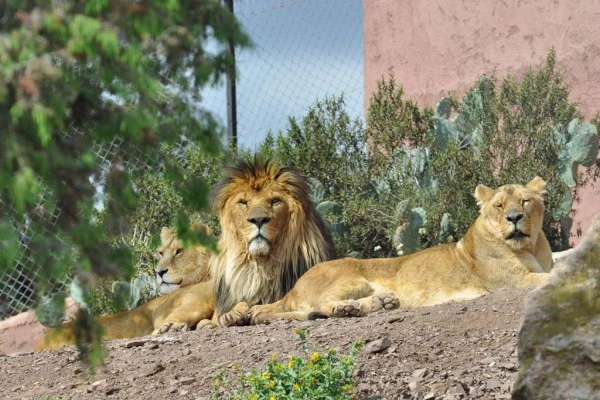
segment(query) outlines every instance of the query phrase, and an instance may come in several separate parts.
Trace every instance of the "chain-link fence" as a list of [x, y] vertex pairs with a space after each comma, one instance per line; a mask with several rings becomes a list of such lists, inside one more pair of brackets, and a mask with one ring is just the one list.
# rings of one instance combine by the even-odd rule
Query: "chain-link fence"
[[[240, 146], [253, 148], [270, 132], [285, 129], [289, 116], [301, 117], [315, 101], [330, 96], [344, 95], [348, 112], [355, 117], [361, 117], [363, 105], [363, 16], [361, 0], [234, 0], [235, 13], [254, 41], [254, 48], [237, 54], [236, 59], [238, 73], [237, 86], [237, 100], [238, 142]], [[25, 310], [34, 305], [36, 300], [36, 282], [43, 266], [35, 264], [30, 256], [29, 244], [33, 233], [28, 228], [29, 217], [25, 216], [22, 221], [12, 221], [20, 233], [20, 252], [14, 267], [0, 275], [0, 320]], [[222, 123], [226, 125], [227, 105], [225, 83], [220, 86], [206, 89], [202, 106], [215, 113]], [[108, 167], [114, 160], [120, 158], [128, 164], [123, 168], [137, 168], [135, 156], [128, 151], [127, 157], [121, 158], [123, 149], [119, 139], [107, 146], [95, 146], [95, 152], [102, 165]], [[48, 289], [52, 291], [64, 288], [66, 282], [49, 282]], [[52, 225], [59, 215], [44, 215]], [[39, 200], [42, 207], [49, 196], [43, 194]], [[0, 198], [0, 208], [7, 206]]]

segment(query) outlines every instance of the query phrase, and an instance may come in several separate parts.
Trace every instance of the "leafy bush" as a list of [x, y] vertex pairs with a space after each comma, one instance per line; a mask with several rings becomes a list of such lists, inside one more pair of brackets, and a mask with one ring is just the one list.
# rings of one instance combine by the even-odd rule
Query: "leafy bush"
[[[597, 153], [597, 124], [580, 124], [581, 114], [576, 105], [568, 100], [568, 89], [555, 68], [555, 54], [551, 51], [544, 65], [528, 70], [522, 79], [509, 77], [499, 82], [493, 78], [481, 77], [460, 102], [454, 98], [442, 99], [435, 110], [427, 108], [420, 110], [416, 104], [404, 99], [403, 89], [391, 77], [380, 81], [370, 101], [366, 129], [360, 121], [352, 121], [344, 109], [344, 98], [332, 98], [317, 102], [301, 120], [291, 118], [286, 132], [268, 136], [260, 148], [283, 163], [297, 166], [307, 175], [320, 181], [325, 189], [325, 197], [339, 204], [343, 211], [344, 241], [336, 244], [341, 254], [359, 254], [365, 257], [396, 255], [461, 237], [479, 213], [473, 193], [478, 183], [496, 187], [509, 183], [526, 183], [538, 174], [548, 182], [544, 228], [553, 249], [558, 250], [568, 246], [572, 204], [571, 189], [578, 190], [600, 177], [600, 168], [593, 162]], [[569, 176], [579, 163], [590, 167], [583, 173], [576, 173], [570, 184]], [[587, 163], [582, 162], [581, 152], [588, 157]], [[404, 246], [408, 239], [415, 241], [414, 245]]]
[[[303, 356], [296, 356], [290, 355], [287, 362], [280, 361], [275, 353], [262, 371], [253, 370], [245, 374], [239, 370], [237, 364], [233, 365], [229, 371], [225, 368], [218, 373], [213, 384], [213, 399], [333, 399], [349, 399], [353, 397], [353, 391], [355, 384], [352, 374], [355, 367], [355, 359], [362, 346], [362, 341], [358, 341], [352, 344], [347, 355], [340, 356], [333, 348], [324, 353], [316, 351], [310, 353], [307, 341], [308, 331], [296, 329], [295, 333], [302, 342], [302, 350]], [[237, 383], [231, 384], [230, 377]]]

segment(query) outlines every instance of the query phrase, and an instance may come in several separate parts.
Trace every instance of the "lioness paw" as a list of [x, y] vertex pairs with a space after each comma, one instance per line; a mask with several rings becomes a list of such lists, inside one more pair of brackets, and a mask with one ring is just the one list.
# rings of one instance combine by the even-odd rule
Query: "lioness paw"
[[392, 293], [383, 293], [378, 295], [372, 296], [371, 301], [371, 307], [369, 312], [375, 312], [381, 310], [392, 310], [400, 307], [400, 302], [396, 294]]
[[187, 323], [183, 322], [168, 322], [163, 324], [160, 328], [153, 331], [152, 335], [165, 334], [163, 333], [172, 332], [183, 332], [188, 330], [188, 328]]
[[360, 302], [355, 300], [346, 300], [342, 301], [338, 301], [333, 303], [332, 308], [332, 317], [355, 317], [364, 315]]

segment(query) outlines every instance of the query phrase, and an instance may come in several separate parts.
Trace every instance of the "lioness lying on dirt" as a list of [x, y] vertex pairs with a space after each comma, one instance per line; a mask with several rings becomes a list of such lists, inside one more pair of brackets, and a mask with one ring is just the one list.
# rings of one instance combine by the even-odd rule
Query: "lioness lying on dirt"
[[[146, 335], [191, 329], [201, 320], [212, 317], [214, 309], [214, 292], [209, 271], [210, 250], [198, 245], [185, 248], [172, 229], [163, 228], [160, 235], [162, 245], [158, 248], [159, 262], [155, 269], [158, 288], [160, 293], [167, 293], [130, 310], [103, 316], [98, 319], [104, 330], [103, 340], [138, 337]], [[75, 343], [74, 326], [75, 322], [70, 322], [48, 330], [38, 344], [35, 350], [56, 349], [63, 345]], [[208, 232], [208, 227], [196, 223], [192, 228], [205, 236]]]
[[309, 270], [299, 279], [293, 289], [281, 300], [271, 304], [253, 306], [249, 312], [250, 323], [258, 324], [274, 318], [288, 318], [303, 320], [324, 317], [360, 316], [383, 309], [428, 306], [450, 301], [468, 300], [504, 287], [521, 287], [540, 284], [545, 280], [552, 265], [552, 254], [547, 240], [541, 229], [544, 210], [543, 196], [546, 183], [537, 176], [525, 186], [513, 184], [500, 187], [496, 190], [480, 185], [475, 189], [475, 196], [480, 206], [480, 214], [460, 242], [442, 245], [397, 258], [360, 260], [348, 258], [320, 263]]

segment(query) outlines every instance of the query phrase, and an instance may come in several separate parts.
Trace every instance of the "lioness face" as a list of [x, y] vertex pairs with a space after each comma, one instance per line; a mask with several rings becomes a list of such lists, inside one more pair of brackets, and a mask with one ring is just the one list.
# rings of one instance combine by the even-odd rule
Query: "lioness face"
[[268, 256], [274, 242], [278, 239], [278, 234], [284, 230], [289, 219], [291, 211], [288, 202], [288, 196], [278, 184], [273, 183], [259, 190], [249, 188], [241, 190], [230, 199], [232, 215], [232, 220], [239, 235], [238, 239], [244, 242], [250, 256], [255, 258]]
[[178, 240], [174, 232], [168, 228], [163, 228], [161, 232], [161, 244], [157, 251], [159, 260], [155, 269], [157, 286], [159, 294], [167, 294], [181, 287], [187, 286], [208, 279], [208, 262], [210, 255], [208, 250], [200, 246], [192, 246], [185, 248], [182, 243]]
[[542, 195], [544, 191], [545, 182], [537, 177], [525, 186], [512, 184], [503, 186], [496, 190], [479, 185], [475, 194], [481, 206], [481, 214], [487, 223], [487, 228], [494, 236], [503, 241], [512, 248], [516, 250], [529, 246], [537, 241], [537, 234], [541, 231], [544, 209]]

